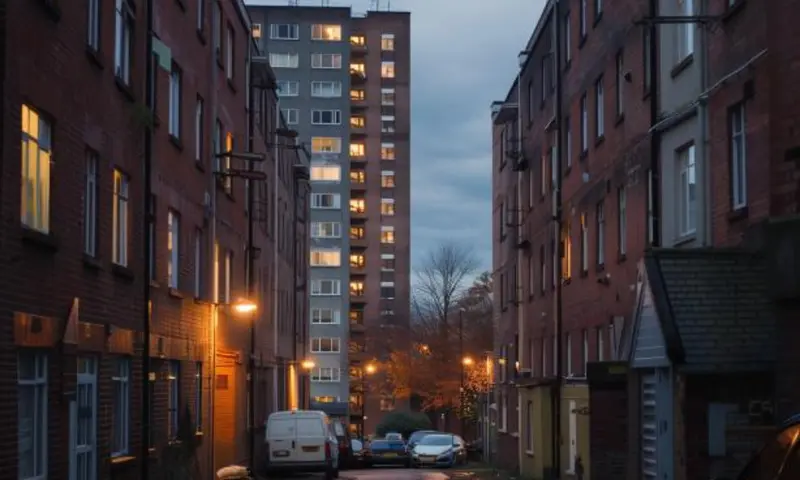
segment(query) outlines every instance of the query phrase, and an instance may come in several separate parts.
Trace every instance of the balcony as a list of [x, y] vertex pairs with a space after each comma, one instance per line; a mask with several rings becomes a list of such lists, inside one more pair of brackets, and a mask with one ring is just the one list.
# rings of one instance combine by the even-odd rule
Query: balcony
[[353, 206], [353, 200], [351, 200], [350, 213], [351, 219], [360, 220], [365, 220], [368, 218], [365, 206], [363, 205]]
[[349, 235], [350, 243], [351, 247], [357, 247], [366, 248], [368, 244], [367, 240], [366, 235], [365, 227], [361, 226], [351, 226], [349, 230]]
[[364, 170], [359, 170], [353, 169], [350, 173], [350, 183], [352, 191], [365, 191], [367, 187], [366, 182], [366, 174]]
[[364, 116], [360, 115], [352, 115], [350, 121], [350, 130], [351, 138], [356, 138], [360, 139], [367, 134], [366, 127], [366, 122]]
[[365, 273], [366, 261], [363, 252], [355, 252], [351, 251], [349, 258], [349, 262], [350, 270], [351, 275], [364, 275]]
[[366, 83], [367, 78], [365, 65], [363, 63], [359, 64], [351, 64], [350, 69], [351, 85], [362, 85]]
[[360, 287], [354, 287], [353, 282], [351, 282], [349, 293], [350, 300], [351, 304], [362, 304], [366, 303], [365, 290], [362, 283]]
[[366, 329], [366, 327], [363, 322], [364, 321], [359, 321], [351, 319], [350, 320], [350, 332], [353, 333], [365, 333]]
[[351, 53], [351, 57], [359, 57], [367, 54], [368, 50], [365, 35], [357, 34], [355, 35], [351, 35], [350, 39]]
[[357, 113], [363, 113], [367, 107], [366, 94], [365, 90], [361, 89], [351, 89], [350, 94], [351, 110]]

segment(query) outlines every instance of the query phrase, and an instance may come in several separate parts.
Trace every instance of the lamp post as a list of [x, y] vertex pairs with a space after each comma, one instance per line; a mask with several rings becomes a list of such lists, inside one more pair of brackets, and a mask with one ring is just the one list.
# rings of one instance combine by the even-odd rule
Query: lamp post
[[[315, 361], [308, 359], [301, 361], [300, 365], [303, 371], [306, 372], [306, 375], [310, 375], [312, 370], [316, 367]], [[305, 397], [305, 391], [307, 387], [306, 379], [305, 378], [302, 380], [303, 384], [303, 397]], [[299, 398], [298, 402], [302, 409], [309, 408], [309, 406], [304, 404]]]
[[250, 454], [249, 465], [251, 472], [255, 466], [254, 455], [255, 457], [255, 447], [253, 427], [254, 427], [255, 401], [254, 372], [255, 368], [255, 323], [256, 313], [258, 308], [256, 304], [249, 300], [245, 299], [239, 299], [233, 306], [234, 311], [240, 315], [245, 315], [249, 317], [250, 344], [250, 352], [248, 361], [247, 382], [248, 405], [247, 406], [247, 426], [249, 454]]
[[365, 408], [367, 392], [367, 376], [375, 373], [376, 367], [372, 364], [367, 364], [362, 370], [362, 390], [361, 413], [360, 426], [361, 436], [363, 440], [365, 437], [365, 425], [366, 413]]
[[[465, 394], [464, 390], [465, 376], [465, 369], [464, 371], [465, 361], [460, 362], [460, 400], [459, 398], [460, 413], [459, 417], [461, 429], [460, 434], [464, 435], [465, 424], [464, 419], [464, 407], [463, 403]], [[460, 348], [459, 356], [463, 359], [464, 357], [464, 340], [463, 336], [464, 322], [464, 314], [465, 310], [463, 307], [459, 309], [459, 350]]]

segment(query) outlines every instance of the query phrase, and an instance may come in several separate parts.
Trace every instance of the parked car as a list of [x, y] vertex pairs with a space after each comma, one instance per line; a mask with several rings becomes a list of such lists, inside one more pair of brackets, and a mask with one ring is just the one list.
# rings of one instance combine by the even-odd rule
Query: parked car
[[459, 436], [451, 434], [432, 434], [424, 437], [417, 443], [411, 452], [412, 463], [414, 467], [432, 466], [433, 467], [450, 467], [465, 464], [467, 459], [465, 444], [464, 440]]
[[385, 439], [391, 441], [396, 441], [405, 442], [404, 438], [403, 438], [402, 434], [395, 432], [390, 432], [385, 435]]
[[357, 469], [365, 467], [365, 457], [367, 450], [362, 440], [353, 438], [355, 439], [351, 439], [351, 443], [352, 455], [349, 462], [346, 464], [348, 468], [353, 469]]
[[339, 463], [344, 466], [349, 465], [352, 457], [352, 449], [351, 438], [347, 431], [347, 429], [342, 421], [338, 419], [332, 419], [331, 424], [338, 443], [339, 457]]
[[411, 434], [408, 440], [407, 445], [410, 451], [422, 438], [428, 435], [435, 434], [443, 434], [446, 432], [441, 432], [434, 430], [418, 430]]
[[365, 458], [365, 465], [369, 467], [385, 465], [402, 465], [408, 467], [411, 465], [408, 451], [404, 442], [394, 440], [380, 439], [371, 441], [368, 447], [368, 454]]
[[338, 442], [328, 416], [322, 411], [294, 410], [273, 412], [268, 418], [265, 439], [266, 454], [258, 473], [263, 476], [282, 474], [309, 473], [323, 472], [326, 480], [339, 478], [339, 455]]
[[785, 422], [774, 437], [765, 443], [763, 447], [750, 461], [739, 476], [737, 480], [792, 480], [800, 478], [800, 415], [795, 415]]

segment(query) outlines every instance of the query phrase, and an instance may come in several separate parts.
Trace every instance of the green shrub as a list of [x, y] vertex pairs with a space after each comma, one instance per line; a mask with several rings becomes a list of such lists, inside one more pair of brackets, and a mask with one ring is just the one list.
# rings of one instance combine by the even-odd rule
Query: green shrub
[[377, 436], [384, 436], [388, 433], [396, 432], [402, 434], [404, 438], [408, 438], [414, 431], [432, 429], [432, 425], [428, 416], [423, 413], [417, 412], [397, 411], [386, 415], [376, 429]]

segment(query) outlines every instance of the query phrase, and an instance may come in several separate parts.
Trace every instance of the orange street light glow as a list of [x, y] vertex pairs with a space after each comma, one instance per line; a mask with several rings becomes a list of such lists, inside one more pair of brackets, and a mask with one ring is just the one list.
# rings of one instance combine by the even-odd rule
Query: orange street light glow
[[367, 374], [371, 374], [375, 373], [376, 369], [376, 368], [374, 365], [370, 364], [365, 367], [365, 370]]
[[241, 314], [252, 313], [257, 310], [257, 305], [253, 302], [244, 299], [240, 299], [235, 303], [233, 307], [236, 312]]

